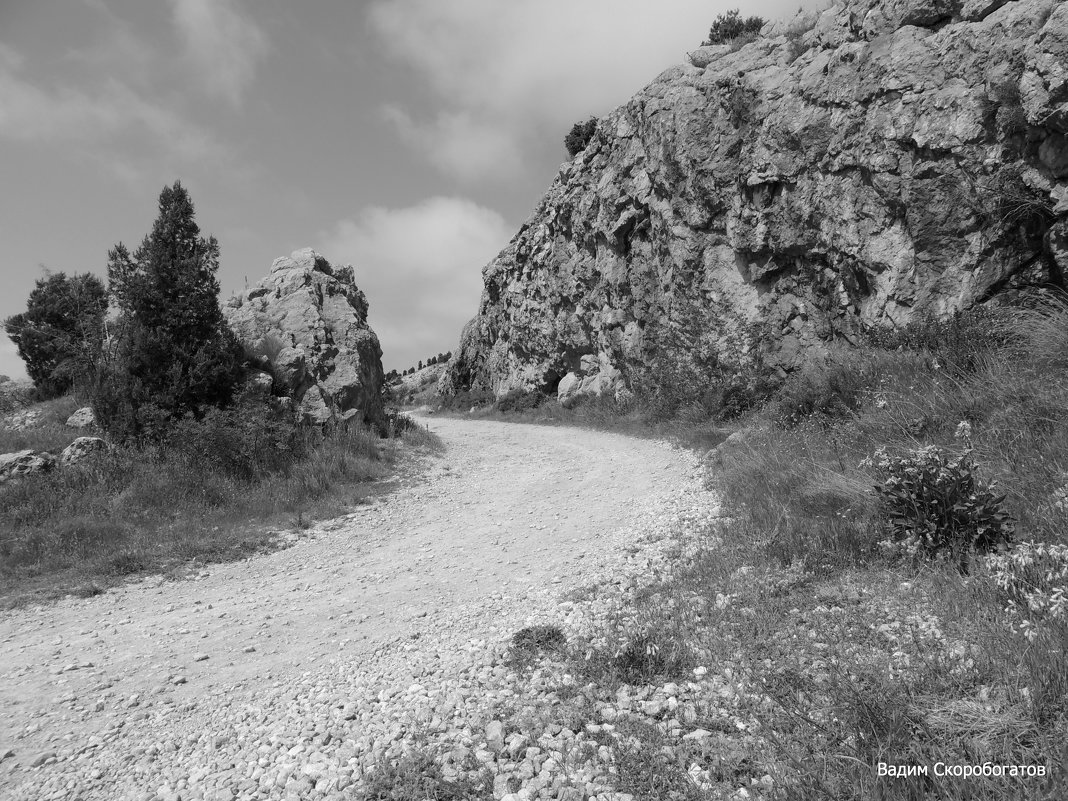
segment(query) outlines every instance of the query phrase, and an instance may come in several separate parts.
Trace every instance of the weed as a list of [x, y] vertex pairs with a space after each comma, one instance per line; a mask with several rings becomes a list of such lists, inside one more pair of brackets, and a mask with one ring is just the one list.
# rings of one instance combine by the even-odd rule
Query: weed
[[513, 665], [526, 666], [532, 663], [540, 653], [562, 654], [566, 647], [566, 639], [561, 629], [554, 625], [538, 625], [524, 628], [514, 634], [512, 638], [509, 656], [509, 660]]
[[361, 801], [479, 801], [492, 796], [492, 777], [487, 770], [453, 779], [446, 779], [440, 764], [433, 754], [425, 750], [418, 750], [406, 754], [395, 761], [382, 759], [376, 767], [372, 768], [356, 796]]

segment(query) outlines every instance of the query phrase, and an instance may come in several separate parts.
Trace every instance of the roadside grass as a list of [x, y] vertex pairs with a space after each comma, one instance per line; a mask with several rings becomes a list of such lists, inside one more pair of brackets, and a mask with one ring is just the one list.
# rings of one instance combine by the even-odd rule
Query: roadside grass
[[[709, 525], [702, 541], [674, 559], [670, 574], [651, 580], [587, 642], [571, 643], [571, 670], [608, 697], [621, 685], [691, 681], [695, 666], [732, 677], [746, 688], [731, 711], [746, 729], [726, 737], [745, 746], [748, 761], [742, 773], [718, 769], [715, 755], [690, 755], [706, 782], [685, 784], [662, 748], [685, 749], [691, 745], [668, 736], [668, 725], [616, 720], [623, 733], [611, 746], [621, 790], [652, 798], [712, 798], [744, 788], [756, 797], [862, 799], [1052, 799], [1068, 797], [1068, 378], [1068, 308], [1051, 302], [962, 316], [948, 323], [923, 325], [844, 353], [787, 381], [763, 406], [741, 417], [741, 433], [709, 454], [711, 489], [721, 496], [725, 518]], [[888, 508], [873, 488], [887, 477], [869, 458], [879, 449], [904, 454], [933, 445], [952, 455], [971, 451], [976, 482], [996, 482], [995, 493], [1015, 524], [1015, 540], [993, 555], [972, 554], [965, 574], [954, 559], [924, 560], [892, 542]], [[935, 775], [938, 762], [953, 769], [986, 764], [1047, 775]], [[927, 769], [927, 775], [879, 775], [879, 764]], [[773, 779], [774, 790], [751, 785], [765, 774]]]
[[[41, 413], [41, 423], [18, 431], [0, 427], [0, 454], [28, 449], [58, 453], [78, 437], [86, 435], [84, 431], [80, 432], [65, 425], [66, 419], [82, 405], [72, 395], [32, 404], [32, 409]], [[15, 411], [16, 407], [12, 406], [9, 412]]]
[[279, 546], [281, 530], [306, 528], [313, 519], [337, 516], [359, 507], [382, 488], [381, 481], [412, 461], [415, 454], [440, 447], [436, 438], [417, 425], [394, 424], [392, 439], [355, 425], [325, 433], [285, 426], [243, 409], [211, 416], [200, 423], [183, 422], [169, 444], [116, 447], [109, 454], [0, 486], [0, 604], [13, 605], [67, 594], [91, 595], [132, 575], [155, 572], [177, 577], [190, 562], [206, 563], [233, 560]]

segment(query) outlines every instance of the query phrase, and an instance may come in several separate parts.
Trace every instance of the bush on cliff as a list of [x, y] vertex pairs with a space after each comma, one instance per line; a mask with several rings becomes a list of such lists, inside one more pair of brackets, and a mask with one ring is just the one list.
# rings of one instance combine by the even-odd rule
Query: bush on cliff
[[765, 23], [761, 17], [753, 16], [742, 18], [738, 9], [733, 9], [717, 16], [712, 25], [707, 40], [701, 44], [706, 46], [732, 43], [741, 37], [757, 35]]
[[575, 123], [569, 132], [565, 137], [564, 143], [570, 157], [572, 158], [587, 147], [596, 130], [597, 122], [596, 118], [591, 117], [588, 121]]
[[209, 408], [228, 405], [244, 368], [241, 346], [225, 321], [218, 303], [219, 284], [216, 278], [220, 250], [214, 236], [204, 240], [195, 221], [194, 207], [187, 191], [178, 182], [160, 192], [159, 214], [151, 232], [132, 255], [121, 242], [109, 252], [108, 276], [111, 294], [121, 313], [114, 329], [114, 340], [98, 352], [90, 393], [96, 419], [115, 439], [159, 438], [175, 420], [189, 414], [199, 417]]

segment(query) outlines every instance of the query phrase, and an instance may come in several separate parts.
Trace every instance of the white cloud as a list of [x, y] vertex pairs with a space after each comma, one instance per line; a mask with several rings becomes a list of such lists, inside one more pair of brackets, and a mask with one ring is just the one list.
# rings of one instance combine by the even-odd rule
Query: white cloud
[[383, 346], [385, 364], [400, 370], [427, 356], [455, 349], [462, 327], [474, 314], [482, 287], [481, 270], [508, 242], [514, 229], [499, 214], [464, 198], [434, 197], [406, 208], [367, 207], [355, 218], [338, 222], [331, 231], [321, 234], [318, 250], [333, 263], [353, 263], [357, 284], [367, 295], [370, 306], [370, 321]]
[[172, 0], [174, 20], [184, 44], [188, 61], [199, 75], [207, 91], [235, 105], [239, 105], [243, 91], [254, 77], [256, 65], [266, 52], [267, 40], [262, 30], [250, 19], [241, 14], [234, 0]]
[[167, 152], [186, 161], [195, 161], [219, 155], [220, 149], [208, 133], [191, 124], [174, 111], [145, 100], [127, 86], [112, 79], [105, 82], [103, 87], [93, 92], [67, 86], [50, 91], [23, 79], [9, 62], [0, 65], [0, 137], [26, 141], [84, 142], [137, 132], [148, 133], [153, 141]]
[[[466, 165], [471, 179], [486, 175], [480, 159], [463, 159], [459, 141], [472, 129], [510, 158], [509, 170], [521, 169], [524, 149], [535, 138], [561, 143], [572, 123], [605, 113], [626, 100], [661, 71], [684, 60], [687, 52], [700, 44], [717, 13], [737, 5], [729, 0], [675, 0], [669, 3], [652, 3], [644, 0], [452, 0], [376, 0], [369, 6], [369, 21], [388, 53], [413, 67], [430, 86], [446, 110], [427, 124], [401, 130], [406, 140], [439, 167], [455, 173]], [[758, 0], [746, 6], [746, 13], [761, 13], [770, 18], [795, 11], [797, 0]], [[456, 118], [465, 124], [446, 124]]]
[[522, 157], [515, 141], [499, 126], [477, 120], [468, 112], [451, 113], [442, 111], [429, 123], [417, 123], [401, 108], [391, 105], [383, 108], [383, 117], [394, 126], [405, 143], [426, 155], [438, 169], [463, 181], [480, 180], [491, 177], [497, 180], [512, 178], [519, 174]]

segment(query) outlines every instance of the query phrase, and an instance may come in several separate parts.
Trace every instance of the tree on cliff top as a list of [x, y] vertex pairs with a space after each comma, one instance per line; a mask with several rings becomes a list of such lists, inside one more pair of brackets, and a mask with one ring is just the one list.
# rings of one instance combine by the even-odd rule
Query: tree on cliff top
[[201, 238], [189, 193], [178, 182], [160, 192], [159, 213], [152, 230], [132, 256], [121, 242], [108, 253], [109, 288], [120, 314], [113, 341], [101, 354], [93, 389], [93, 406], [99, 421], [114, 435], [122, 439], [160, 436], [174, 420], [189, 414], [199, 417], [209, 408], [229, 404], [243, 369], [242, 351], [235, 336], [226, 323], [218, 303], [219, 284], [216, 278], [220, 249], [214, 237]]
[[107, 306], [106, 290], [101, 280], [89, 273], [69, 277], [62, 271], [37, 280], [28, 300], [26, 311], [8, 318], [4, 324], [5, 331], [14, 343], [39, 396], [46, 398], [55, 397], [69, 391], [87, 366], [90, 353], [98, 347]]

